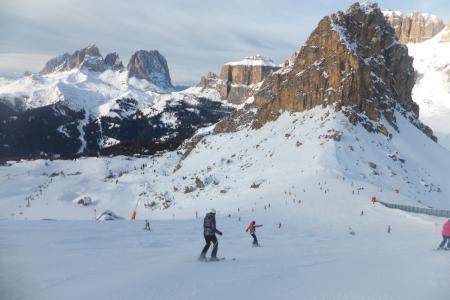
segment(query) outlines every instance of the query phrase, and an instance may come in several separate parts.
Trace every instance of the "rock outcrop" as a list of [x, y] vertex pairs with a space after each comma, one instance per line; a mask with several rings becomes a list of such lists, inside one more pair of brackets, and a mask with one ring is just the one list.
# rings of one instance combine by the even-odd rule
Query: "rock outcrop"
[[120, 60], [118, 55], [116, 52], [112, 52], [112, 53], [107, 54], [104, 59], [105, 67], [114, 71], [122, 71], [124, 68], [122, 61]]
[[[339, 12], [323, 18], [291, 63], [268, 77], [254, 96], [257, 112], [253, 120], [253, 127], [257, 128], [269, 121], [275, 120], [282, 111], [299, 112], [311, 109], [316, 106], [334, 105], [337, 110], [342, 109], [352, 123], [359, 122], [369, 130], [389, 135], [381, 120], [382, 116], [396, 129], [395, 109], [408, 117], [410, 121], [434, 139], [431, 130], [418, 121], [419, 106], [411, 99], [411, 93], [414, 83], [414, 70], [412, 64], [413, 59], [409, 56], [407, 47], [399, 43], [395, 33], [376, 4], [363, 4], [355, 3], [345, 12]], [[233, 127], [232, 119], [246, 119], [240, 111], [233, 116], [223, 121]], [[223, 124], [218, 126], [216, 132], [227, 129]]]
[[145, 79], [159, 87], [163, 89], [173, 89], [172, 85], [168, 66], [165, 57], [156, 50], [147, 51], [145, 50], [139, 50], [134, 53], [131, 58], [127, 66], [130, 78], [133, 77], [140, 79]]
[[76, 51], [71, 55], [67, 53], [51, 59], [48, 61], [43, 69], [40, 73], [42, 74], [46, 74], [63, 71], [68, 71], [76, 68], [81, 69], [86, 69], [95, 72], [102, 72], [108, 69], [118, 70], [119, 71], [123, 70], [123, 65], [118, 56], [117, 53], [109, 53], [104, 60], [97, 46], [92, 45]]
[[40, 72], [42, 74], [47, 74], [55, 72], [62, 71], [65, 66], [71, 55], [67, 53], [63, 54], [53, 58], [48, 61], [47, 62], [44, 67]]
[[384, 11], [383, 13], [390, 24], [394, 29], [401, 43], [405, 44], [410, 43], [420, 43], [433, 37], [445, 27], [444, 22], [438, 17], [430, 14], [417, 12], [413, 13], [402, 13], [398, 11]]
[[[103, 72], [109, 69], [115, 71], [124, 71], [124, 66], [116, 52], [108, 53], [104, 59], [97, 46], [93, 45], [76, 51], [72, 54], [66, 53], [57, 57], [50, 59], [40, 73], [45, 74], [64, 71], [68, 71], [74, 69], [83, 69], [95, 72]], [[168, 65], [166, 59], [156, 50], [149, 51], [139, 50], [133, 54], [127, 66], [128, 73], [128, 77], [148, 80], [151, 83], [163, 90], [172, 90], [172, 85]]]
[[273, 62], [270, 58], [266, 58], [259, 55], [255, 55], [236, 62], [230, 62], [223, 65], [219, 77], [214, 73], [210, 73], [205, 77], [202, 78], [198, 86], [205, 88], [213, 88], [218, 90], [222, 99], [228, 100], [230, 103], [237, 104], [241, 104], [256, 91], [259, 84], [273, 72], [281, 68]]

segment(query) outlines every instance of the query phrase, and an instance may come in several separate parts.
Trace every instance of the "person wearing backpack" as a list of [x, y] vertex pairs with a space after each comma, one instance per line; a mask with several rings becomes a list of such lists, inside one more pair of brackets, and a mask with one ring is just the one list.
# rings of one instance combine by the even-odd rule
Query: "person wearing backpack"
[[223, 235], [221, 234], [223, 233], [216, 228], [216, 222], [215, 218], [216, 210], [212, 208], [209, 213], [207, 213], [205, 217], [203, 226], [204, 230], [204, 238], [206, 243], [200, 255], [199, 260], [206, 261], [206, 254], [212, 242], [213, 246], [210, 261], [218, 261], [217, 257], [218, 247], [218, 242], [217, 238], [215, 234]]
[[259, 245], [257, 238], [255, 232], [256, 234], [256, 229], [257, 227], [261, 227], [264, 225], [256, 225], [256, 222], [254, 221], [252, 221], [248, 226], [246, 230], [247, 233], [248, 231], [253, 238], [253, 247], [258, 247]]

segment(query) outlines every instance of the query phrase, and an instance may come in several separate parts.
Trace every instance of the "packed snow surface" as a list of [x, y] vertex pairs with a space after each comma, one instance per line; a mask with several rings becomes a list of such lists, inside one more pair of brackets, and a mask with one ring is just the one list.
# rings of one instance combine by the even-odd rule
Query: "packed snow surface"
[[[0, 287], [4, 299], [209, 299], [256, 299], [422, 299], [448, 300], [450, 273], [449, 251], [432, 251], [440, 237], [434, 227], [434, 220], [428, 220], [379, 207], [366, 207], [366, 215], [360, 216], [356, 210], [346, 213], [347, 220], [334, 208], [315, 208], [316, 218], [311, 218], [307, 204], [279, 203], [266, 212], [259, 204], [255, 213], [247, 211], [241, 214], [241, 223], [235, 212], [230, 219], [220, 214], [216, 226], [225, 233], [219, 240], [219, 257], [226, 257], [226, 261], [205, 263], [195, 261], [203, 246], [202, 219], [151, 221], [152, 231], [144, 231], [144, 221], [0, 221], [1, 246], [0, 251]], [[256, 231], [262, 247], [251, 248], [251, 238], [245, 231], [246, 225], [253, 219], [264, 225]], [[356, 235], [350, 235], [344, 227], [351, 222]], [[385, 233], [388, 222], [392, 228], [391, 234]], [[335, 228], [337, 218], [343, 225]], [[283, 222], [280, 230], [277, 224]]]

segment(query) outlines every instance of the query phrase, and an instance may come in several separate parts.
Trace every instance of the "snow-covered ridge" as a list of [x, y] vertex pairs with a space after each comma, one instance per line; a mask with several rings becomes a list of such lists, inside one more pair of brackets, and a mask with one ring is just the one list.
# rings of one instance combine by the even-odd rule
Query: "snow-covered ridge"
[[411, 13], [403, 13], [399, 11], [382, 11], [382, 13], [395, 31], [401, 43], [405, 44], [410, 43], [417, 43], [422, 42], [431, 38], [444, 28], [444, 22], [438, 16], [428, 13], [417, 12]]
[[404, 13], [400, 11], [396, 10], [383, 10], [382, 13], [387, 17], [399, 17], [404, 16], [412, 18], [415, 15], [420, 15], [426, 23], [427, 24], [429, 24], [437, 22], [441, 20], [438, 16], [434, 15], [435, 14], [421, 12], [409, 13]]
[[158, 87], [143, 79], [128, 78], [127, 71], [121, 72], [117, 72], [110, 70], [100, 73], [91, 71], [84, 69], [74, 69], [67, 71], [50, 73], [45, 75], [39, 74], [33, 74], [16, 80], [8, 81], [4, 84], [0, 86], [0, 100], [7, 101], [12, 105], [24, 109], [30, 109], [49, 105], [60, 102], [73, 110], [78, 111], [83, 110], [89, 112], [93, 117], [103, 115], [104, 111], [102, 108], [109, 103], [121, 98], [135, 98], [141, 105], [146, 106], [151, 105], [159, 99]]
[[49, 60], [39, 74], [27, 74], [20, 78], [0, 80], [0, 101], [18, 110], [31, 109], [61, 102], [70, 109], [77, 111], [87, 111], [89, 115], [95, 117], [104, 114], [102, 107], [114, 105], [109, 103], [121, 98], [132, 98], [145, 107], [152, 104], [158, 100], [159, 94], [173, 91], [167, 62], [164, 57], [156, 50], [149, 51], [139, 50], [131, 57], [130, 61], [125, 69], [116, 52], [110, 53], [103, 58], [97, 46], [91, 44], [90, 46], [77, 50], [72, 54], [66, 53]]
[[418, 75], [412, 93], [413, 99], [420, 107], [420, 118], [423, 122], [431, 127], [437, 136], [440, 143], [450, 150], [450, 50], [450, 41], [446, 41], [445, 38], [449, 33], [449, 27], [446, 27], [433, 38], [421, 43], [412, 43], [408, 44], [409, 54], [414, 57], [413, 65]]
[[275, 67], [277, 66], [272, 59], [268, 57], [264, 57], [258, 54], [259, 55], [250, 56], [246, 57], [243, 59], [239, 61], [237, 61], [225, 63], [225, 65], [237, 66], [238, 65], [259, 66], [266, 66]]

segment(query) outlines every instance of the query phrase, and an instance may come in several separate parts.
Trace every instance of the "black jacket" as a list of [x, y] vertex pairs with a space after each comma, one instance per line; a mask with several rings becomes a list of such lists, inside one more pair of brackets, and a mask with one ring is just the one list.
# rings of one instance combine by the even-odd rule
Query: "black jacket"
[[207, 236], [212, 236], [216, 234], [214, 233], [222, 234], [216, 227], [216, 225], [215, 214], [211, 213], [209, 213], [205, 215], [203, 227], [204, 227], [204, 235]]

